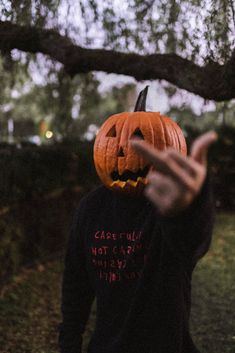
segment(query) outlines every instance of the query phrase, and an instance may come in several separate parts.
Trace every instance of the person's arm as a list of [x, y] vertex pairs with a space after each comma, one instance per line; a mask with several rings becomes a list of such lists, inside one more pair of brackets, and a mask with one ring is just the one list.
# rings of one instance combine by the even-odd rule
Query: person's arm
[[177, 255], [183, 261], [188, 268], [194, 267], [198, 260], [208, 251], [211, 241], [215, 215], [215, 211], [212, 192], [209, 178], [207, 178], [199, 194], [188, 208], [177, 215], [173, 217], [160, 217], [160, 222], [165, 236], [170, 246]]
[[213, 205], [210, 191], [208, 187], [207, 170], [207, 152], [210, 145], [216, 140], [217, 136], [214, 132], [209, 132], [197, 138], [193, 144], [191, 152], [189, 156], [183, 156], [177, 151], [170, 148], [161, 152], [157, 150], [143, 141], [132, 141], [132, 145], [155, 169], [148, 174], [148, 184], [145, 190], [145, 194], [152, 202], [155, 206], [160, 216], [164, 233], [170, 245], [173, 244], [174, 248], [182, 259], [187, 261], [187, 258], [193, 265], [207, 250], [210, 243], [213, 220]]
[[59, 326], [59, 347], [61, 353], [81, 353], [82, 345], [82, 337], [94, 297], [94, 292], [90, 284], [86, 270], [84, 250], [80, 235], [79, 222], [78, 223], [79, 209], [74, 219], [67, 248], [63, 278], [62, 291], [62, 301], [61, 308], [63, 321]]

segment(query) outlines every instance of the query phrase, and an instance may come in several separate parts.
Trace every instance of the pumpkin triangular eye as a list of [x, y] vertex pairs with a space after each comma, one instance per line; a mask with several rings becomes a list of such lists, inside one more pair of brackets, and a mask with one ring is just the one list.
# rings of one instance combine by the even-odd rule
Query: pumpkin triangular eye
[[131, 138], [135, 138], [136, 137], [140, 139], [143, 139], [144, 141], [144, 137], [143, 134], [139, 128], [137, 128], [133, 133], [131, 137]]
[[106, 136], [107, 137], [116, 137], [116, 129], [115, 125], [113, 125], [108, 132]]

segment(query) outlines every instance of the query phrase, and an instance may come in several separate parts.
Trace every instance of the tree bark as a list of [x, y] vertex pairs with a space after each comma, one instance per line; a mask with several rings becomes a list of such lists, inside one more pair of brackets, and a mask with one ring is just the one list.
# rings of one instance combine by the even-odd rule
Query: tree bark
[[98, 49], [87, 49], [74, 44], [69, 38], [61, 35], [57, 32], [53, 30], [17, 25], [10, 22], [4, 22], [0, 21], [0, 50], [6, 52], [15, 49], [31, 53], [41, 53], [49, 56], [50, 58], [63, 64], [66, 72], [72, 76], [81, 73], [86, 73], [90, 71], [102, 71], [104, 72], [128, 75], [134, 77], [137, 81], [146, 80], [163, 79], [181, 88], [207, 99], [218, 101], [223, 101], [235, 98], [235, 51], [228, 62], [224, 66], [212, 61], [204, 66], [200, 66], [189, 60], [183, 58], [175, 54], [161, 54], [141, 55], [133, 53], [123, 53], [112, 50]]

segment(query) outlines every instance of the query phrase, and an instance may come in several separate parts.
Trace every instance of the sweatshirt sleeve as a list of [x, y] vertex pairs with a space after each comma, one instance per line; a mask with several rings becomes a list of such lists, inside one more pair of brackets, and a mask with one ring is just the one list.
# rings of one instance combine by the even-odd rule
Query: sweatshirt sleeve
[[192, 269], [200, 258], [208, 251], [211, 242], [214, 219], [214, 214], [215, 216], [213, 197], [209, 178], [207, 177], [202, 188], [200, 193], [188, 208], [175, 217], [161, 217], [161, 224], [167, 241], [169, 245], [183, 263], [187, 267]]
[[74, 217], [66, 252], [62, 286], [62, 301], [61, 305], [62, 317], [62, 322], [59, 326], [59, 347], [61, 353], [81, 353], [82, 345], [82, 337], [94, 297], [94, 292], [89, 282], [88, 276], [86, 271], [85, 258], [81, 236], [82, 229], [80, 229], [80, 207]]

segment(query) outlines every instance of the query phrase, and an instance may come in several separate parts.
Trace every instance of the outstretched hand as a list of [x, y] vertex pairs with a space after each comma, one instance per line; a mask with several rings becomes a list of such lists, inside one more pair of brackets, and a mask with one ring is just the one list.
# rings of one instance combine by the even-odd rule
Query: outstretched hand
[[145, 190], [145, 194], [157, 208], [162, 215], [174, 215], [188, 207], [199, 193], [206, 177], [207, 171], [207, 152], [210, 145], [217, 140], [217, 135], [213, 130], [198, 137], [194, 142], [189, 156], [184, 156], [177, 151], [171, 148], [161, 151], [156, 150], [154, 147], [141, 140], [131, 140], [132, 147], [140, 154], [144, 157], [144, 159], [152, 165], [154, 169], [147, 176], [149, 183]]

